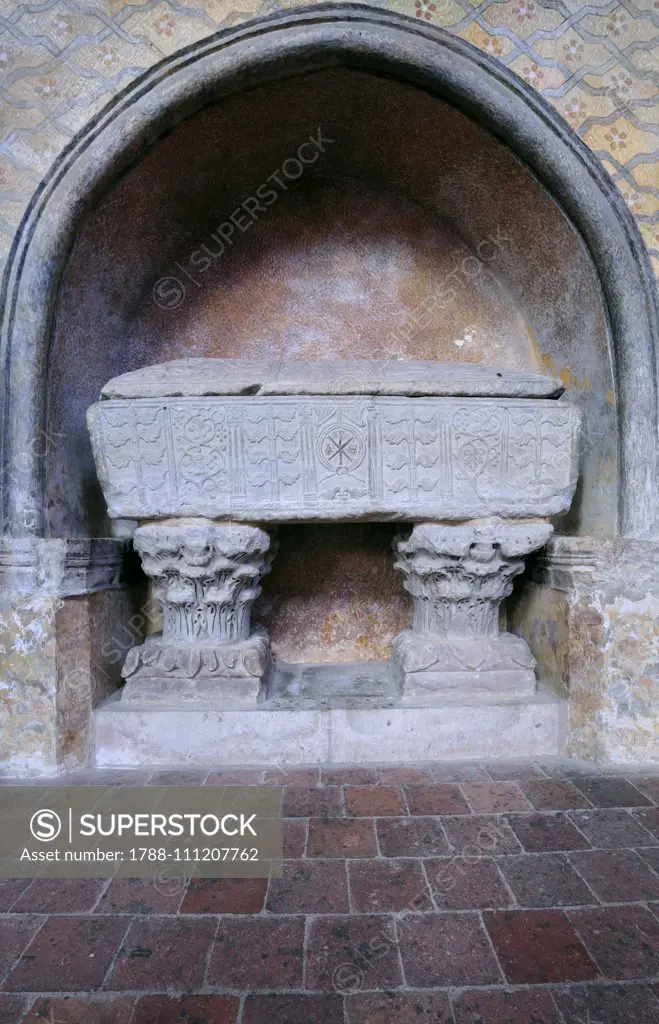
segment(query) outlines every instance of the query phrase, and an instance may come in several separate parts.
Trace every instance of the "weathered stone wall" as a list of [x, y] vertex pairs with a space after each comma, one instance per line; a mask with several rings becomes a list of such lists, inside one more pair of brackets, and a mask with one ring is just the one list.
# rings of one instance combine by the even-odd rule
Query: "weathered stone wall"
[[79, 768], [88, 762], [91, 750], [92, 709], [113, 693], [120, 682], [120, 668], [127, 650], [146, 632], [146, 620], [140, 609], [144, 601], [144, 581], [132, 582], [132, 559], [126, 563], [124, 546], [113, 541], [11, 540], [5, 537], [0, 544], [0, 765], [27, 774]]
[[526, 638], [540, 666], [539, 674], [554, 690], [569, 697], [569, 744], [572, 755], [601, 760], [626, 761], [659, 761], [659, 544], [621, 540], [606, 542], [555, 537], [531, 571], [532, 580], [525, 580], [509, 610], [509, 626]]

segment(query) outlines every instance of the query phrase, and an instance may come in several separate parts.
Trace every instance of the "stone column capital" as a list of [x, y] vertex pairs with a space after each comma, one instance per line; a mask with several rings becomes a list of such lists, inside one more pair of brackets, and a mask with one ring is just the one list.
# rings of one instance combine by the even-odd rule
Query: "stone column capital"
[[153, 580], [153, 596], [162, 604], [163, 631], [129, 652], [122, 673], [128, 680], [123, 699], [153, 701], [159, 696], [175, 700], [208, 698], [240, 705], [254, 703], [270, 662], [270, 649], [266, 633], [251, 631], [251, 609], [261, 590], [261, 577], [269, 571], [272, 554], [270, 536], [262, 528], [248, 524], [197, 519], [180, 519], [142, 524], [135, 530], [133, 541], [146, 574]]
[[394, 641], [393, 654], [404, 673], [404, 689], [407, 696], [427, 696], [438, 690], [465, 687], [487, 692], [528, 693], [534, 686], [533, 659], [525, 641], [510, 634], [499, 634], [499, 613], [501, 603], [512, 591], [514, 577], [524, 570], [524, 556], [544, 545], [552, 534], [552, 525], [543, 521], [517, 521], [489, 520], [458, 524], [424, 523], [416, 524], [409, 535], [395, 538], [393, 545], [397, 555], [394, 566], [404, 574], [404, 586], [412, 596], [414, 609], [412, 628], [403, 632]]

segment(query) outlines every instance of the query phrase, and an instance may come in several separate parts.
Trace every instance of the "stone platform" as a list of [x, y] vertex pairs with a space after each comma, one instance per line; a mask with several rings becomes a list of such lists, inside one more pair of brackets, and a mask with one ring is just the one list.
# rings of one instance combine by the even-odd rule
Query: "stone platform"
[[[412, 764], [424, 760], [457, 760], [483, 758], [559, 756], [566, 754], [567, 703], [541, 688], [525, 701], [486, 699], [445, 699], [440, 705], [415, 707], [390, 697], [386, 706], [374, 706], [374, 693], [364, 693], [362, 705], [354, 693], [349, 702], [337, 696], [331, 708], [324, 701], [313, 707], [312, 684], [302, 706], [288, 706], [284, 697], [249, 709], [185, 708], [175, 704], [138, 708], [114, 698], [94, 711], [95, 756], [97, 767], [132, 767], [150, 765], [213, 766], [243, 764], [252, 765], [367, 764], [389, 762]], [[362, 688], [368, 690], [367, 679]]]

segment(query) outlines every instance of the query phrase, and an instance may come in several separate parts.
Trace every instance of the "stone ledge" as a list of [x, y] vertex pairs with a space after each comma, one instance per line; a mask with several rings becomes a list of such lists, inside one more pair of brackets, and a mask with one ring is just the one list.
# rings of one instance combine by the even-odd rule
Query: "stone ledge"
[[579, 590], [587, 592], [599, 590], [616, 591], [625, 596], [644, 596], [647, 592], [659, 594], [659, 538], [640, 539], [623, 537], [609, 538], [598, 538], [591, 536], [568, 536], [554, 535], [543, 550], [529, 564], [526, 576], [535, 582], [563, 591]]
[[139, 579], [139, 564], [127, 541], [110, 538], [74, 538], [50, 539], [29, 537], [17, 538], [2, 536], [0, 540], [0, 594], [32, 594], [36, 591], [45, 596], [70, 597], [130, 585]]
[[280, 765], [393, 763], [410, 764], [425, 760], [460, 760], [499, 757], [504, 742], [507, 757], [563, 756], [566, 752], [567, 726], [567, 703], [542, 690], [530, 701], [514, 703], [476, 702], [448, 703], [435, 707], [400, 707], [349, 709], [272, 711], [262, 708], [221, 712], [207, 709], [185, 710], [180, 708], [132, 709], [116, 700], [110, 700], [94, 711], [96, 767], [134, 767], [148, 765], [214, 766], [241, 764]]

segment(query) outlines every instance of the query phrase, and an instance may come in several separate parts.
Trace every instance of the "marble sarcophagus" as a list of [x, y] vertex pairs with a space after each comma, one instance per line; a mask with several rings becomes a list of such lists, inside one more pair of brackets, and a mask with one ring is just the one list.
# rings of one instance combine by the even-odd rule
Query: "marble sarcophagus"
[[385, 520], [415, 523], [411, 531], [395, 541], [396, 562], [414, 602], [413, 626], [395, 638], [392, 655], [401, 701], [422, 704], [461, 690], [518, 698], [534, 689], [534, 662], [525, 640], [499, 630], [499, 608], [529, 553], [545, 544], [553, 529], [547, 520], [568, 510], [577, 481], [578, 410], [559, 399], [563, 389], [556, 379], [471, 365], [430, 362], [298, 363], [190, 359], [150, 366], [111, 380], [87, 416], [97, 470], [111, 517], [130, 531], [163, 609], [163, 632], [128, 653], [124, 700], [209, 700], [236, 707], [267, 698], [270, 663], [268, 636], [250, 628], [250, 611], [273, 553], [268, 528], [282, 522]]

